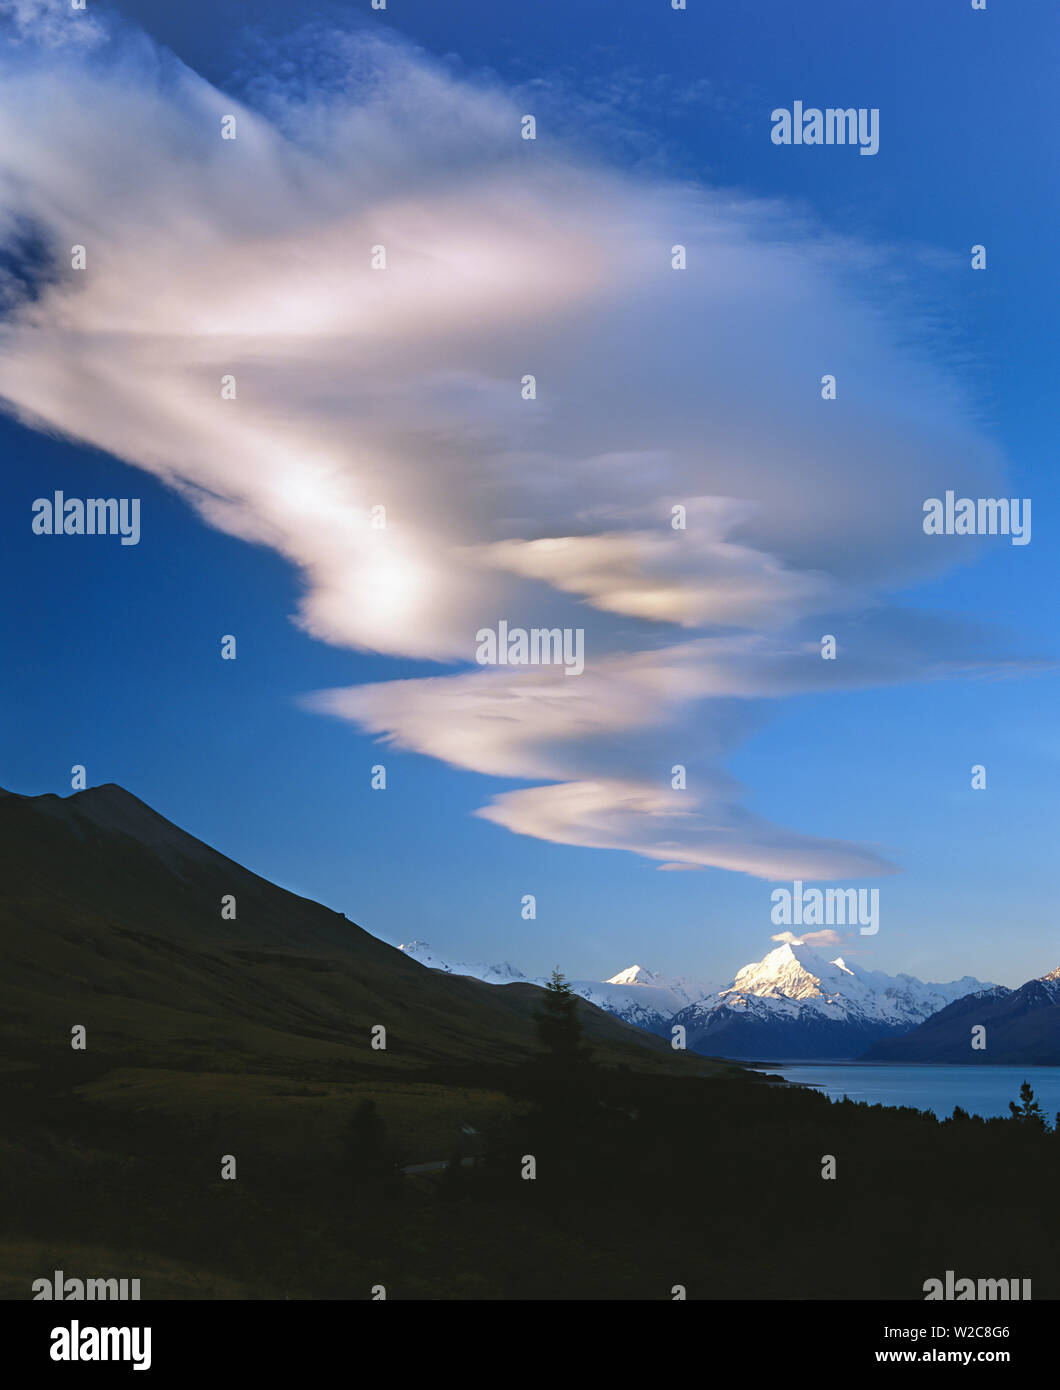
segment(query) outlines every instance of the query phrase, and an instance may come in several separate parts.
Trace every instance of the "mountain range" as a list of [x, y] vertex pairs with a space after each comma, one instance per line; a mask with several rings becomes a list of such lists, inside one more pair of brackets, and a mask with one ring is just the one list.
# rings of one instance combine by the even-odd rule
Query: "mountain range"
[[[626, 1022], [668, 1038], [678, 1024], [686, 1029], [686, 1047], [707, 1055], [745, 1060], [813, 1060], [857, 1058], [878, 1041], [906, 1034], [959, 998], [994, 988], [970, 976], [947, 983], [923, 982], [908, 974], [892, 976], [847, 962], [840, 956], [830, 961], [807, 946], [785, 943], [740, 970], [727, 986], [664, 977], [636, 965], [603, 981], [571, 980], [575, 993]], [[484, 965], [446, 962], [422, 942], [409, 942], [399, 949], [433, 968], [498, 984], [527, 978], [512, 964]]]
[[866, 1061], [931, 1063], [1060, 1065], [1060, 967], [1042, 977], [1027, 982], [1014, 990], [999, 985], [961, 998], [937, 1012], [905, 1036], [877, 1041], [864, 1056]]
[[[716, 985], [662, 976], [635, 964], [605, 981], [573, 980], [569, 983], [580, 997], [627, 1023], [658, 1035], [669, 1037], [668, 1021], [683, 1008], [716, 992]], [[493, 964], [449, 961], [436, 954], [426, 942], [415, 940], [400, 945], [400, 950], [422, 964], [448, 974], [468, 976], [492, 984], [507, 984], [521, 980], [543, 986], [548, 982], [544, 977], [529, 979], [522, 971], [508, 962]]]
[[752, 1060], [813, 1060], [857, 1058], [877, 1040], [904, 1034], [956, 999], [990, 987], [968, 975], [950, 983], [923, 982], [907, 973], [892, 976], [845, 961], [841, 955], [829, 961], [808, 947], [786, 943], [739, 971], [731, 985], [715, 996], [690, 1005], [670, 1021], [686, 1027], [688, 1047], [713, 1055]]

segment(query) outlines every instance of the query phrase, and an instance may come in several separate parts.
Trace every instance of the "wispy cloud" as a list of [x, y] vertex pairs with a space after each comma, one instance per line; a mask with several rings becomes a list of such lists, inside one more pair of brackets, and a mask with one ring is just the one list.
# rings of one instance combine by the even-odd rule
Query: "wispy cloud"
[[[547, 783], [498, 795], [480, 814], [522, 835], [632, 851], [671, 866], [716, 866], [766, 877], [826, 878], [888, 871], [876, 851], [788, 831], [750, 814], [721, 763], [757, 717], [741, 702], [880, 681], [922, 679], [978, 666], [983, 646], [953, 625], [889, 609], [886, 592], [937, 572], [954, 554], [921, 534], [921, 500], [951, 487], [988, 495], [1002, 472], [996, 449], [976, 428], [956, 386], [850, 287], [850, 265], [871, 274], [872, 254], [789, 225], [781, 207], [603, 166], [553, 128], [520, 139], [525, 103], [489, 84], [457, 79], [406, 46], [341, 33], [316, 38], [294, 84], [258, 81], [251, 104], [217, 90], [142, 37], [119, 30], [61, 45], [60, 7], [18, 2], [24, 41], [4, 58], [0, 146], [0, 233], [8, 244], [30, 231], [46, 249], [51, 269], [0, 330], [0, 394], [23, 421], [105, 449], [178, 488], [211, 525], [286, 555], [305, 583], [297, 620], [313, 637], [353, 648], [466, 666], [474, 660], [475, 632], [501, 620], [585, 628], [586, 673], [573, 681], [552, 670], [481, 670], [317, 694], [310, 702], [401, 746], [489, 775]], [[819, 634], [857, 621], [841, 662], [820, 661]], [[687, 791], [670, 790], [671, 765], [696, 764]], [[839, 400], [821, 402], [819, 376], [839, 375]], [[71, 245], [87, 247], [87, 270], [68, 270]], [[688, 247], [688, 270], [671, 270], [672, 244]], [[235, 376], [237, 399], [221, 400], [220, 378]], [[237, 139], [221, 140], [221, 118], [236, 116]], [[687, 509], [686, 530], [670, 527], [672, 506]], [[537, 377], [537, 399], [521, 398], [524, 375]], [[387, 269], [371, 268], [375, 245], [386, 246]], [[372, 528], [374, 506], [386, 507], [387, 529]]]
[[831, 929], [826, 929], [797, 936], [788, 931], [783, 932], [770, 936], [772, 941], [796, 945], [806, 945], [812, 947], [833, 947], [843, 945], [844, 939], [840, 934]]

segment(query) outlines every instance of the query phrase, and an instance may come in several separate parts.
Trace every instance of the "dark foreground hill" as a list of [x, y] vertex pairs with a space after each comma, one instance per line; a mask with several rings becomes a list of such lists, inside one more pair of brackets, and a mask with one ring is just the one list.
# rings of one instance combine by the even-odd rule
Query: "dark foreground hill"
[[878, 1041], [865, 1054], [864, 1061], [984, 1064], [1060, 1065], [1060, 968], [1039, 979], [1031, 980], [1013, 991], [1000, 986], [957, 1000], [902, 1037]]
[[[373, 937], [345, 917], [265, 881], [172, 824], [130, 793], [111, 783], [64, 798], [0, 793], [0, 943], [4, 1008], [0, 1028], [7, 1055], [66, 1056], [74, 1024], [88, 1028], [88, 1056], [184, 1067], [204, 1067], [223, 1058], [227, 1066], [274, 1052], [290, 1060], [332, 1058], [386, 1072], [433, 1062], [514, 1061], [531, 1051], [540, 990], [529, 984], [496, 989], [464, 977], [442, 977]], [[713, 1071], [712, 1063], [676, 1056], [666, 1043], [584, 1003], [579, 1011], [585, 1032], [611, 1061], [639, 1067]], [[371, 1048], [371, 1029], [386, 1028], [386, 1050]], [[222, 918], [222, 900], [234, 898], [235, 920]]]
[[[923, 1282], [952, 1269], [972, 1277], [1032, 1279], [1035, 1299], [1060, 1295], [1055, 1259], [1060, 1137], [1014, 1121], [940, 1123], [918, 1114], [839, 1104], [671, 1048], [581, 1002], [577, 1007], [591, 1059], [538, 1054], [536, 986], [493, 986], [430, 972], [334, 913], [273, 886], [194, 839], [115, 786], [64, 798], [0, 796], [0, 1194], [0, 1297], [28, 1298], [35, 1279], [139, 1278], [146, 1298], [371, 1298], [381, 1285], [391, 1299], [670, 1299], [682, 1287], [690, 1298], [921, 1298]], [[401, 1169], [466, 1155], [478, 1166], [405, 1174]], [[371, 1029], [386, 1028], [387, 1049], [372, 1049]], [[85, 1050], [70, 1047], [78, 1025], [88, 1030]], [[235, 921], [220, 914], [226, 896], [236, 898]]]

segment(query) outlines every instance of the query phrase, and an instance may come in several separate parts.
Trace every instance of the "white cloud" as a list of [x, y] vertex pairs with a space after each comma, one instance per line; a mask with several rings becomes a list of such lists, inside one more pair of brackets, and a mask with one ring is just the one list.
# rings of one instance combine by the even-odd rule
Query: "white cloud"
[[717, 777], [708, 782], [704, 792], [674, 791], [662, 780], [656, 785], [618, 779], [555, 784], [502, 793], [477, 814], [517, 833], [571, 845], [632, 851], [653, 860], [721, 868], [767, 879], [804, 876], [810, 879], [861, 877], [894, 872], [883, 856], [839, 842], [787, 832], [747, 812], [731, 795], [726, 777]]
[[486, 565], [548, 583], [560, 591], [585, 597], [593, 608], [693, 628], [710, 624], [777, 627], [810, 611], [844, 607], [855, 601], [855, 595], [825, 575], [789, 569], [773, 555], [729, 540], [728, 534], [754, 514], [746, 504], [718, 497], [685, 497], [679, 504], [685, 511], [681, 528], [663, 524], [668, 511], [660, 504], [655, 529], [558, 536], [534, 540], [508, 539], [480, 548], [478, 555]]
[[[900, 332], [849, 289], [847, 268], [871, 274], [871, 254], [792, 231], [780, 207], [605, 168], [555, 138], [519, 139], [520, 102], [493, 87], [455, 79], [407, 48], [331, 34], [294, 89], [258, 84], [258, 109], [215, 89], [143, 39], [118, 35], [104, 45], [12, 49], [0, 67], [0, 236], [37, 236], [55, 270], [0, 328], [0, 393], [22, 420], [104, 449], [177, 487], [213, 527], [278, 550], [299, 570], [305, 588], [296, 620], [316, 638], [353, 648], [459, 664], [473, 661], [475, 632], [500, 620], [586, 628], [586, 674], [480, 670], [317, 695], [311, 702], [405, 747], [487, 774], [554, 783], [499, 795], [481, 814], [523, 835], [632, 850], [671, 867], [716, 865], [766, 877], [828, 877], [886, 869], [876, 852], [786, 831], [748, 814], [720, 763], [752, 722], [734, 701], [944, 673], [976, 649], [944, 625], [897, 615], [882, 604], [886, 591], [937, 571], [954, 553], [921, 533], [921, 500], [953, 487], [971, 496], [992, 491], [1002, 463], [945, 374], [900, 346]], [[821, 663], [816, 644], [825, 618], [846, 615], [844, 662]], [[699, 757], [695, 789], [670, 793], [669, 766]], [[839, 401], [822, 403], [817, 382], [826, 370], [839, 374]], [[689, 270], [670, 270], [670, 246], [688, 245]], [[72, 244], [87, 247], [87, 271], [68, 270]], [[237, 116], [237, 140], [220, 140], [221, 115]], [[670, 528], [674, 503], [688, 508], [688, 530]], [[221, 375], [237, 378], [237, 400], [220, 399]], [[371, 247], [386, 245], [387, 270], [371, 269]], [[371, 529], [374, 505], [387, 507], [388, 529]], [[536, 375], [537, 400], [522, 400], [520, 381]]]
[[819, 931], [807, 933], [797, 936], [788, 931], [770, 936], [772, 941], [796, 945], [806, 945], [812, 947], [831, 947], [843, 945], [843, 938], [831, 928]]

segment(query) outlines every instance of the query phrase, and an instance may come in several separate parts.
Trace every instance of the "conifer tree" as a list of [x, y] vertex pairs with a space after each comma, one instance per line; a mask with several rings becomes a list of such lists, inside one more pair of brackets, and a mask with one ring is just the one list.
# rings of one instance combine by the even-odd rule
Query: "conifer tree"
[[545, 1052], [554, 1062], [580, 1070], [591, 1056], [591, 1049], [584, 1045], [582, 1028], [578, 1015], [578, 997], [558, 969], [554, 969], [550, 980], [545, 987], [542, 1009], [534, 1016], [538, 1035]]
[[1020, 1089], [1020, 1100], [1022, 1104], [1018, 1105], [1014, 1102], [1009, 1102], [1012, 1119], [1016, 1122], [1029, 1128], [1044, 1133], [1049, 1129], [1040, 1105], [1035, 1098], [1033, 1090], [1028, 1082], [1024, 1080]]

